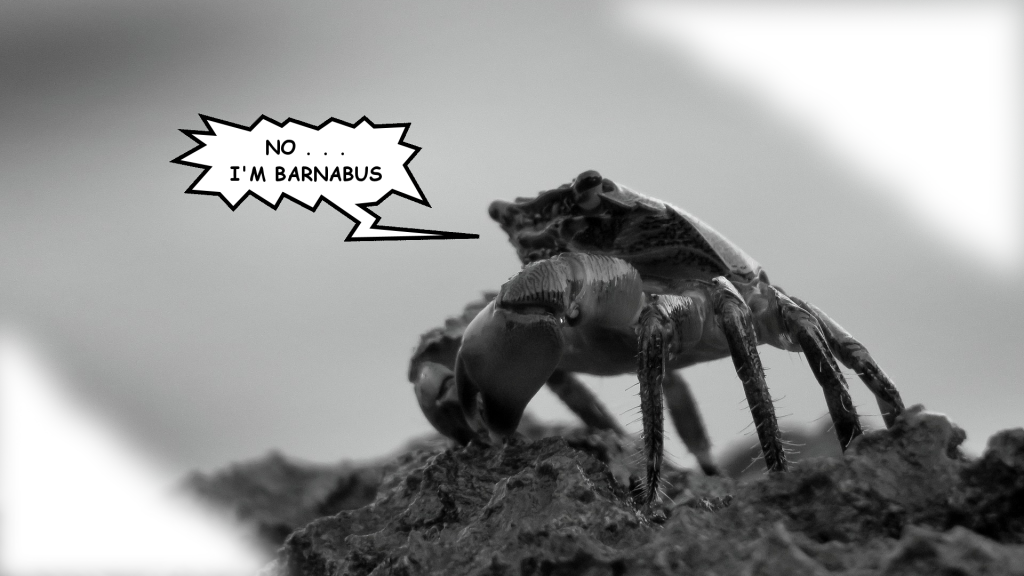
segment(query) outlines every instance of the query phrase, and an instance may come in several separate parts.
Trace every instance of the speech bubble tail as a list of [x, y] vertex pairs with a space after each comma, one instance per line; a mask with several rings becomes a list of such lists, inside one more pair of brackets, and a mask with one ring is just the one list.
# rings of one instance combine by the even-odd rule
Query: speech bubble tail
[[435, 240], [468, 239], [478, 239], [480, 235], [465, 233], [382, 226], [375, 226], [368, 229], [358, 225], [345, 241], [349, 242], [360, 241], [393, 240]]
[[477, 239], [480, 235], [464, 233], [377, 225], [381, 218], [375, 214], [365, 205], [355, 204], [344, 206], [340, 206], [325, 200], [327, 203], [347, 216], [355, 225], [345, 240], [346, 242], [363, 241], [396, 240], [433, 240], [456, 239]]

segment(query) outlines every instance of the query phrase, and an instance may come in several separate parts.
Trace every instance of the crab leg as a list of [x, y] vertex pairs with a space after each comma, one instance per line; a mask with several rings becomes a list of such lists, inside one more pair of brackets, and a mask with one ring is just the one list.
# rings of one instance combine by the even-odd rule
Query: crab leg
[[696, 457], [703, 471], [708, 475], [717, 475], [721, 473], [719, 469], [712, 459], [710, 450], [711, 446], [704, 423], [695, 400], [688, 384], [679, 371], [666, 373], [663, 383], [665, 400], [677, 431], [690, 452]]
[[844, 378], [830, 349], [816, 317], [810, 312], [803, 308], [779, 290], [773, 287], [777, 300], [782, 325], [791, 339], [797, 342], [805, 354], [810, 367], [823, 390], [827, 404], [841, 448], [845, 451], [853, 439], [862, 434], [862, 429]]
[[653, 295], [641, 314], [637, 329], [639, 344], [637, 359], [637, 374], [639, 382], [643, 430], [642, 435], [644, 445], [643, 452], [646, 463], [646, 474], [640, 503], [646, 507], [657, 499], [662, 464], [664, 439], [663, 384], [666, 374], [668, 340], [672, 335], [672, 309], [685, 307], [690, 301], [678, 302], [678, 298]]
[[736, 371], [742, 382], [748, 405], [752, 415], [767, 469], [771, 472], [785, 471], [788, 466], [772, 401], [765, 379], [764, 372], [756, 347], [757, 341], [750, 309], [731, 284], [723, 277], [714, 278], [713, 306], [716, 316], [721, 319], [723, 328]]
[[[698, 343], [716, 339], [723, 339], [732, 357], [753, 417], [767, 467], [771, 471], [785, 471], [787, 464], [773, 405], [756, 348], [757, 342], [750, 309], [728, 281], [720, 276], [710, 284], [693, 282], [690, 287], [681, 289], [682, 295], [652, 295], [640, 318], [637, 330], [639, 342], [638, 365], [644, 436], [644, 453], [648, 464], [642, 503], [647, 506], [655, 500], [660, 474], [663, 446], [662, 387], [673, 378], [666, 369], [672, 357], [682, 354]], [[677, 402], [680, 395], [677, 384], [672, 382], [667, 396]]]
[[592, 392], [573, 374], [557, 368], [548, 379], [547, 385], [588, 427], [604, 430], [610, 430], [621, 436], [626, 436], [626, 432], [618, 423], [614, 417]]
[[904, 405], [899, 393], [892, 382], [873, 359], [865, 347], [837, 323], [815, 306], [792, 296], [792, 300], [814, 315], [822, 328], [830, 349], [843, 364], [855, 371], [869, 389], [874, 394], [887, 428], [891, 428], [897, 416], [905, 410]]

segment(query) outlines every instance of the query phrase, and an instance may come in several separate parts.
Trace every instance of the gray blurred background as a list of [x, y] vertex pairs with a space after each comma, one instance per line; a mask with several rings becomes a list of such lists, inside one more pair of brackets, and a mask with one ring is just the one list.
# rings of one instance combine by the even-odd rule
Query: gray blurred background
[[[518, 271], [515, 254], [485, 212], [490, 200], [532, 195], [591, 169], [695, 213], [744, 248], [768, 270], [773, 282], [823, 308], [868, 346], [907, 400], [947, 414], [966, 429], [974, 451], [997, 429], [1021, 425], [1024, 324], [1020, 262], [1012, 273], [995, 273], [976, 259], [953, 252], [874, 184], [750, 96], [731, 88], [698, 64], [647, 43], [617, 20], [618, 9], [603, 3], [343, 2], [319, 4], [228, 2], [37, 1], [0, 3], [0, 325], [25, 336], [70, 384], [70, 393], [176, 472], [254, 457], [272, 448], [315, 461], [377, 457], [428, 431], [405, 377], [407, 358], [421, 333]], [[250, 198], [233, 213], [219, 198], [183, 194], [200, 171], [169, 163], [194, 144], [177, 130], [202, 128], [199, 113], [246, 125], [261, 115], [318, 123], [331, 116], [351, 122], [365, 115], [376, 123], [411, 122], [406, 141], [423, 148], [410, 165], [433, 209], [392, 197], [378, 211], [386, 225], [477, 233], [480, 240], [343, 243], [351, 222], [326, 206], [314, 213], [287, 202], [277, 212]], [[729, 361], [689, 370], [716, 446], [754, 442], [743, 394]], [[826, 409], [819, 388], [800, 355], [765, 349], [762, 354], [784, 427], [818, 426]], [[587, 380], [625, 422], [638, 418], [631, 377]], [[541, 418], [570, 420], [572, 416], [545, 392], [532, 405]], [[851, 388], [863, 414], [878, 414], [872, 399], [851, 374]], [[678, 461], [689, 461], [678, 442], [669, 446]]]

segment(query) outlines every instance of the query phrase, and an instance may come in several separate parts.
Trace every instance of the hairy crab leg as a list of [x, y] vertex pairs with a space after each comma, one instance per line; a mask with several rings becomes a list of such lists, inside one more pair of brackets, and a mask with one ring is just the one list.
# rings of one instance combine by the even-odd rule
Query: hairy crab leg
[[627, 436], [626, 432], [619, 424], [614, 417], [592, 392], [573, 374], [557, 368], [549, 378], [547, 382], [550, 389], [589, 427], [604, 430], [610, 430], [621, 436]]
[[721, 474], [711, 455], [711, 443], [696, 401], [687, 382], [679, 371], [670, 371], [665, 376], [663, 383], [664, 395], [666, 403], [676, 429], [687, 448], [697, 459], [700, 466], [706, 475], [717, 475]]
[[657, 500], [664, 446], [663, 381], [666, 375], [666, 367], [668, 359], [666, 339], [671, 337], [672, 320], [670, 308], [661, 302], [668, 298], [655, 295], [641, 313], [637, 330], [639, 342], [639, 349], [637, 357], [637, 371], [640, 393], [643, 431], [642, 435], [646, 465], [646, 475], [640, 502], [645, 508]]
[[766, 466], [769, 472], [786, 471], [788, 465], [772, 400], [765, 379], [764, 372], [757, 349], [757, 337], [754, 329], [751, 310], [732, 285], [723, 276], [713, 279], [714, 290], [712, 299], [715, 315], [720, 318], [736, 371], [741, 380], [758, 436]]
[[905, 410], [904, 404], [898, 391], [890, 379], [873, 359], [865, 347], [836, 322], [815, 306], [804, 301], [791, 296], [792, 300], [805, 309], [814, 314], [822, 328], [829, 346], [837, 358], [846, 366], [857, 373], [860, 378], [874, 395], [887, 428], [891, 428], [897, 416]]
[[815, 377], [822, 388], [841, 448], [845, 451], [853, 439], [862, 434], [862, 429], [845, 380], [828, 345], [817, 318], [779, 290], [773, 287], [777, 301], [782, 325], [790, 337], [799, 344]]
[[[720, 339], [731, 355], [748, 402], [768, 469], [773, 472], [786, 470], [787, 464], [773, 405], [757, 350], [757, 342], [750, 309], [728, 281], [720, 277], [711, 283], [695, 282], [681, 290], [682, 295], [652, 295], [641, 315], [637, 329], [639, 342], [638, 367], [644, 434], [644, 452], [648, 463], [646, 480], [643, 487], [642, 504], [648, 507], [657, 497], [663, 446], [662, 387], [673, 378], [666, 370], [672, 356], [682, 353], [695, 344]], [[678, 389], [666, 393], [669, 398], [677, 399]], [[668, 384], [676, 389], [676, 382]]]

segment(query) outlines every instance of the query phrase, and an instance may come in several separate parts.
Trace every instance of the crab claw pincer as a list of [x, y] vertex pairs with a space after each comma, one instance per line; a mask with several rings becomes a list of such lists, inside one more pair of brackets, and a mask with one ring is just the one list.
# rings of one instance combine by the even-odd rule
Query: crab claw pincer
[[427, 361], [422, 363], [414, 381], [416, 397], [423, 413], [432, 426], [443, 435], [464, 444], [478, 436], [465, 418], [459, 401], [453, 373], [447, 366], [433, 362]]
[[456, 362], [456, 384], [463, 411], [471, 418], [478, 413], [485, 427], [494, 435], [505, 439], [515, 433], [526, 406], [555, 370], [561, 357], [563, 345], [559, 318], [540, 309], [517, 310], [496, 305], [497, 299], [482, 310], [467, 327]]

